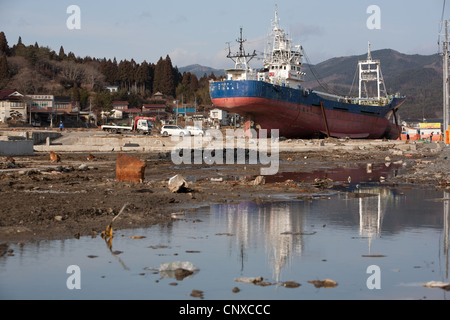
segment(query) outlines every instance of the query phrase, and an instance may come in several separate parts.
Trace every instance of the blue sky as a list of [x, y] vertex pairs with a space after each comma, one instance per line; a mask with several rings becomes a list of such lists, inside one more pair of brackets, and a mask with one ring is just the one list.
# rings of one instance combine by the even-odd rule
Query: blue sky
[[[89, 56], [99, 58], [133, 59], [139, 63], [145, 60], [154, 63], [161, 57], [170, 56], [174, 65], [181, 67], [192, 64], [199, 64], [216, 68], [227, 68], [232, 66], [231, 60], [227, 59], [227, 42], [231, 42], [234, 50], [242, 26], [247, 50], [263, 52], [274, 14], [274, 9], [277, 4], [281, 27], [287, 31], [295, 43], [303, 46], [312, 63], [317, 63], [333, 57], [364, 54], [369, 40], [373, 50], [389, 48], [408, 54], [433, 54], [438, 52], [438, 33], [444, 0], [347, 0], [343, 1], [329, 0], [306, 1], [302, 0], [229, 0], [225, 1], [187, 0], [146, 1], [140, 0], [117, 1], [85, 0], [58, 1], [0, 0], [0, 31], [4, 31], [10, 46], [15, 45], [20, 35], [24, 44], [28, 45], [36, 43], [49, 47], [57, 52], [62, 44], [67, 54], [70, 50], [80, 57]], [[65, 24], [70, 15], [66, 12], [69, 5], [78, 5], [81, 11], [81, 29], [69, 30]], [[366, 22], [371, 15], [365, 12], [370, 5], [377, 5], [380, 9], [380, 29], [367, 29]], [[445, 6], [444, 19], [450, 19], [450, 1]], [[255, 59], [252, 66], [259, 67], [260, 61]]]

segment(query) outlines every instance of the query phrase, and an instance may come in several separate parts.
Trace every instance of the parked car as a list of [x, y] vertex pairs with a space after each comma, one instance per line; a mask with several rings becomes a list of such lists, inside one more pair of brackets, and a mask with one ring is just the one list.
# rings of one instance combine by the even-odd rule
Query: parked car
[[205, 133], [203, 129], [193, 126], [187, 126], [186, 129], [187, 130], [189, 131], [191, 135], [204, 135]]
[[164, 125], [161, 129], [160, 134], [161, 132], [161, 135], [166, 137], [168, 136], [175, 135], [182, 136], [186, 135], [190, 135], [190, 132], [182, 127], [177, 125]]

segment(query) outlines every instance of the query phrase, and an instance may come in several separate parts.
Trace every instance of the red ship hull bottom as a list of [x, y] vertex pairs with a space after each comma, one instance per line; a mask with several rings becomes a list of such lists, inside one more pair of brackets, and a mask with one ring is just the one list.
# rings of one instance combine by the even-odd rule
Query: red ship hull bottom
[[325, 115], [325, 120], [320, 106], [309, 106], [253, 97], [249, 98], [245, 97], [236, 97], [234, 98], [225, 98], [213, 99], [213, 104], [219, 108], [226, 110], [231, 113], [237, 113], [250, 119], [264, 129], [270, 130], [275, 129], [279, 129], [279, 135], [288, 138], [305, 138], [312, 137], [318, 134], [327, 135], [327, 125], [330, 136], [335, 137], [341, 137], [375, 139], [383, 138], [398, 139], [398, 128], [387, 119], [374, 116], [368, 116], [342, 111], [324, 109]]

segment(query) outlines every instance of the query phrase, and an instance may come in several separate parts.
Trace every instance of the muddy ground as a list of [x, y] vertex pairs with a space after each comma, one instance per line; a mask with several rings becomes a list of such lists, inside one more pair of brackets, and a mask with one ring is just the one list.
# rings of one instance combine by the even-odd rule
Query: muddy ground
[[[24, 242], [51, 239], [58, 239], [101, 234], [127, 203], [124, 211], [112, 224], [114, 229], [144, 227], [156, 224], [170, 224], [173, 220], [173, 213], [186, 212], [216, 203], [233, 202], [245, 200], [256, 201], [272, 200], [281, 194], [296, 198], [318, 197], [330, 190], [341, 192], [351, 192], [350, 185], [369, 180], [374, 184], [393, 186], [404, 184], [430, 188], [450, 189], [450, 147], [437, 148], [431, 144], [418, 145], [415, 152], [393, 152], [387, 144], [382, 147], [360, 148], [350, 151], [285, 152], [280, 154], [280, 166], [278, 175], [264, 177], [266, 182], [256, 185], [252, 182], [260, 175], [260, 165], [173, 165], [169, 153], [145, 153], [129, 154], [146, 162], [145, 179], [140, 183], [116, 181], [116, 168], [117, 153], [94, 153], [95, 158], [88, 161], [88, 154], [61, 153], [61, 163], [52, 163], [47, 152], [10, 159], [0, 156], [0, 243]], [[183, 175], [188, 182], [188, 189], [177, 194], [168, 189], [168, 179], [177, 174]]]

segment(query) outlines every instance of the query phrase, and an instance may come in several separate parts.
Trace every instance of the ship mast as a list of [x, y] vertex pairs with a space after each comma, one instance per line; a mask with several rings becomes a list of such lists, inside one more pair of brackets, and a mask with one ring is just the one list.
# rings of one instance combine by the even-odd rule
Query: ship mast
[[[372, 101], [374, 100], [379, 101], [383, 98], [387, 98], [387, 94], [380, 66], [380, 60], [373, 60], [371, 55], [370, 46], [370, 41], [368, 44], [368, 52], [366, 60], [359, 61], [358, 65], [359, 71], [359, 101]], [[371, 82], [376, 82], [376, 97], [371, 97], [367, 89], [367, 84]]]
[[231, 52], [231, 48], [229, 46], [229, 52], [226, 58], [230, 58], [234, 63], [235, 61], [235, 69], [237, 69], [248, 70], [249, 68], [248, 63], [257, 55], [255, 50], [252, 54], [247, 54], [246, 55], [243, 44], [248, 40], [244, 40], [242, 34], [242, 26], [240, 29], [240, 38], [235, 41], [239, 43], [239, 50], [236, 54], [232, 54]]

